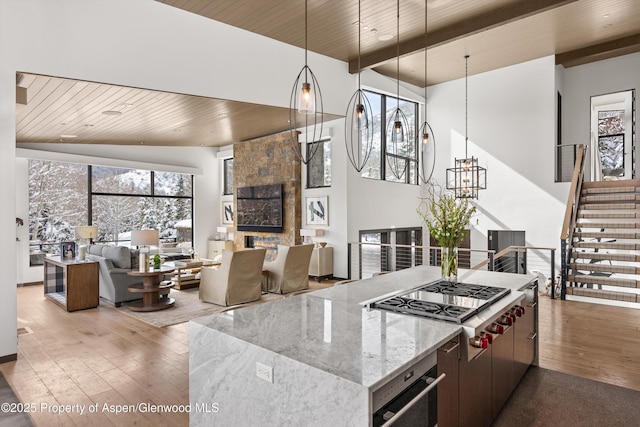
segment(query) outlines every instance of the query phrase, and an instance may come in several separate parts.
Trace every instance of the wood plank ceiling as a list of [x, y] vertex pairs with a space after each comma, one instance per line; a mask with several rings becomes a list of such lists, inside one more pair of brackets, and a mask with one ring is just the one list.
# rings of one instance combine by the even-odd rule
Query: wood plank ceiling
[[[174, 146], [221, 146], [262, 136], [282, 132], [288, 130], [289, 110], [285, 108], [142, 89], [31, 74], [20, 74], [18, 86], [23, 99], [17, 104], [16, 133], [17, 142], [28, 143], [51, 143], [55, 142], [95, 144]], [[326, 114], [325, 120], [334, 120], [340, 116]], [[247, 124], [247, 117], [251, 117], [251, 125]]]
[[[425, 47], [427, 52], [428, 86], [464, 77], [464, 54], [470, 54], [469, 75], [476, 74], [551, 55], [556, 55], [556, 63], [569, 67], [616, 56], [640, 51], [640, 0], [400, 0], [399, 41], [396, 36], [397, 20], [396, 2], [391, 0], [362, 0], [362, 20], [358, 26], [358, 0], [308, 0], [308, 50], [345, 61], [350, 72], [358, 72], [358, 28], [361, 28], [361, 65], [393, 78], [399, 64], [401, 80], [421, 87], [425, 86]], [[22, 73], [18, 77], [18, 108], [16, 130], [17, 142], [66, 142], [94, 144], [127, 144], [205, 146], [219, 146], [287, 130], [288, 109], [125, 87]], [[304, 47], [304, 0], [265, 1], [261, 0], [155, 0], [165, 4], [300, 47]], [[428, 30], [425, 38], [425, 12], [427, 18]], [[246, 116], [252, 117], [251, 126], [247, 126]], [[400, 51], [400, 63], [396, 60], [398, 47]], [[326, 116], [327, 121], [339, 116]]]

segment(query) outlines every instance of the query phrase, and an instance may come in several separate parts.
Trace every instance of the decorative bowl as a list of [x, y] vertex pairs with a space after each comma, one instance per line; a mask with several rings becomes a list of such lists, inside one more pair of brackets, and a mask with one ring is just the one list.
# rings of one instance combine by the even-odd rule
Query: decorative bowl
[[318, 242], [319, 246], [321, 247], [325, 247], [327, 244], [327, 242]]

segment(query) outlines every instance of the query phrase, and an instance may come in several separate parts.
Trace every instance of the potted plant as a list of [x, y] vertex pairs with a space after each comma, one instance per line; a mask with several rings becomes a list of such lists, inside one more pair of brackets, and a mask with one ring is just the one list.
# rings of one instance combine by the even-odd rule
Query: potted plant
[[153, 258], [153, 265], [154, 269], [160, 269], [161, 263], [161, 259], [160, 255], [156, 253]]
[[429, 189], [430, 197], [422, 200], [427, 207], [426, 213], [417, 208], [418, 214], [439, 246], [442, 247], [441, 262], [442, 276], [448, 280], [457, 280], [457, 249], [464, 237], [471, 218], [476, 211], [476, 207], [467, 199], [456, 199], [453, 193], [444, 191], [439, 187], [433, 186]]

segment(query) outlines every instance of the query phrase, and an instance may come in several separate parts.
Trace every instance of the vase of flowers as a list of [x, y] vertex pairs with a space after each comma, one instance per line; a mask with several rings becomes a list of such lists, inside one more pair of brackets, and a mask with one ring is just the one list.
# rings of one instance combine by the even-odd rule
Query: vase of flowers
[[452, 193], [439, 190], [433, 190], [429, 199], [425, 201], [428, 208], [426, 212], [417, 209], [418, 214], [427, 227], [431, 235], [441, 248], [441, 269], [443, 278], [453, 281], [457, 279], [458, 259], [457, 248], [463, 239], [472, 216], [476, 211], [476, 207], [467, 199], [456, 199]]

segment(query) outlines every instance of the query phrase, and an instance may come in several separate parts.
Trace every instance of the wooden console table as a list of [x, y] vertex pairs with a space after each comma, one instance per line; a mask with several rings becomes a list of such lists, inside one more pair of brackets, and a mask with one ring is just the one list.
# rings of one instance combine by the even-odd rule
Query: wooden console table
[[174, 268], [162, 266], [158, 269], [151, 269], [148, 271], [131, 270], [127, 272], [128, 275], [142, 277], [144, 283], [132, 285], [128, 287], [129, 292], [134, 292], [143, 293], [143, 299], [140, 301], [135, 301], [127, 306], [131, 310], [144, 312], [162, 310], [170, 307], [174, 305], [175, 299], [168, 297], [160, 298], [160, 292], [165, 289], [172, 288], [172, 284], [160, 285], [160, 276], [172, 272]]
[[99, 305], [99, 270], [98, 263], [94, 261], [61, 260], [60, 257], [44, 257], [44, 295], [52, 301], [60, 305], [69, 312], [96, 307]]

